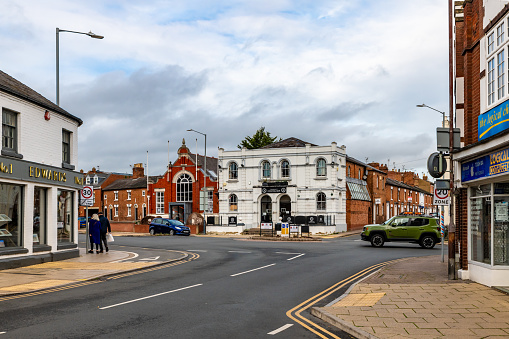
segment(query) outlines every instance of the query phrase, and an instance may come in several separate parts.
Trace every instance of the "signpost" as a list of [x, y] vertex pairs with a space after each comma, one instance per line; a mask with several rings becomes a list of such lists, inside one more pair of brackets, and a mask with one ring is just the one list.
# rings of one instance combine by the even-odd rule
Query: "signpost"
[[449, 205], [450, 205], [451, 199], [450, 194], [450, 190], [444, 189], [439, 189], [435, 188], [434, 191], [434, 197], [433, 204], [437, 206], [441, 206], [440, 224], [441, 234], [441, 238], [442, 244], [441, 248], [442, 262], [444, 262], [444, 227], [445, 229], [444, 220], [444, 206]]
[[82, 190], [80, 190], [80, 196], [79, 200], [81, 206], [86, 206], [85, 219], [86, 217], [86, 251], [88, 252], [90, 248], [90, 244], [88, 214], [88, 208], [89, 206], [93, 206], [94, 203], [93, 198], [93, 186], [84, 186]]
[[282, 223], [281, 226], [281, 237], [289, 237], [289, 224], [287, 223]]

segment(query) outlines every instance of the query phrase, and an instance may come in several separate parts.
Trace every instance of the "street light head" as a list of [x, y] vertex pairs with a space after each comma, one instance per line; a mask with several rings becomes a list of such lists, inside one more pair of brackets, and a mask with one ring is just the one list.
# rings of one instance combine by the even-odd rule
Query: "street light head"
[[193, 129], [189, 129], [186, 131], [193, 131]]
[[92, 38], [98, 39], [102, 39], [105, 37], [100, 35], [95, 34], [90, 31], [90, 32], [86, 34]]
[[426, 107], [426, 105], [424, 104], [417, 104], [416, 107]]

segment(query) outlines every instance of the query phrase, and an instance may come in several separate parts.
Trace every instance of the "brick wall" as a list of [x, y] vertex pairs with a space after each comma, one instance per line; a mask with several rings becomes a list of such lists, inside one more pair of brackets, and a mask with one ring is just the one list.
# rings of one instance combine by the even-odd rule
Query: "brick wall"
[[346, 203], [347, 213], [347, 231], [362, 229], [365, 225], [369, 224], [368, 216], [371, 209], [371, 202], [358, 200], [347, 199]]

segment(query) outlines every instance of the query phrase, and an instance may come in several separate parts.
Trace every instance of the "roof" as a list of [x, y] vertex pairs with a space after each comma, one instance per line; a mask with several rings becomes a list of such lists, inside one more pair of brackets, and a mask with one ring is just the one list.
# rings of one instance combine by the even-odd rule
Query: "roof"
[[399, 181], [388, 178], [387, 179], [386, 184], [394, 186], [408, 189], [419, 192], [425, 194], [432, 195], [432, 193], [415, 186], [411, 186]]
[[379, 172], [380, 173], [387, 174], [387, 173], [383, 171], [371, 166], [356, 159], [347, 155], [347, 162], [350, 162], [355, 163], [359, 165], [364, 166], [369, 169], [373, 171]]
[[115, 181], [111, 184], [104, 188], [103, 187], [103, 191], [119, 190], [128, 189], [132, 189], [147, 188], [147, 178], [146, 176], [134, 179], [130, 178], [126, 179], [119, 179]]
[[29, 87], [22, 83], [0, 70], [0, 91], [5, 92], [40, 106], [48, 110], [58, 113], [71, 119], [77, 122], [80, 127], [84, 122], [79, 118], [69, 113], [60, 107], [44, 97], [40, 94]]
[[[213, 177], [217, 177], [216, 173], [218, 164], [218, 159], [213, 157], [207, 157], [207, 161], [206, 164], [208, 175]], [[204, 162], [205, 156], [201, 155], [198, 154], [198, 167], [203, 168], [204, 168]], [[196, 154], [190, 153], [189, 152], [189, 156], [193, 162], [195, 162], [196, 156]]]
[[352, 200], [358, 200], [371, 201], [371, 199], [367, 188], [367, 184], [366, 181], [361, 180], [353, 178], [347, 177], [346, 180], [347, 186], [350, 191]]
[[316, 145], [299, 139], [297, 138], [292, 137], [261, 147], [261, 149], [276, 148], [298, 147], [304, 147], [307, 145], [305, 144], [310, 144], [312, 146], [318, 146]]

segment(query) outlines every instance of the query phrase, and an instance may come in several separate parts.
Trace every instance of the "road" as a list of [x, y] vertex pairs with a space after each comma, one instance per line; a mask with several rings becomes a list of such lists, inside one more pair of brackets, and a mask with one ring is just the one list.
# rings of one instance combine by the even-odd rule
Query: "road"
[[341, 295], [355, 280], [349, 278], [371, 266], [399, 258], [439, 254], [441, 249], [425, 250], [414, 244], [388, 243], [382, 248], [373, 248], [366, 242], [359, 241], [358, 236], [326, 240], [322, 242], [268, 242], [206, 237], [153, 236], [149, 237], [117, 237], [109, 250], [121, 250], [137, 253], [135, 261], [164, 256], [166, 250], [188, 251], [194, 259], [182, 264], [96, 283], [68, 290], [0, 302], [0, 339], [11, 338], [194, 338], [350, 338], [345, 334], [333, 329], [308, 314], [309, 306], [323, 306]]

